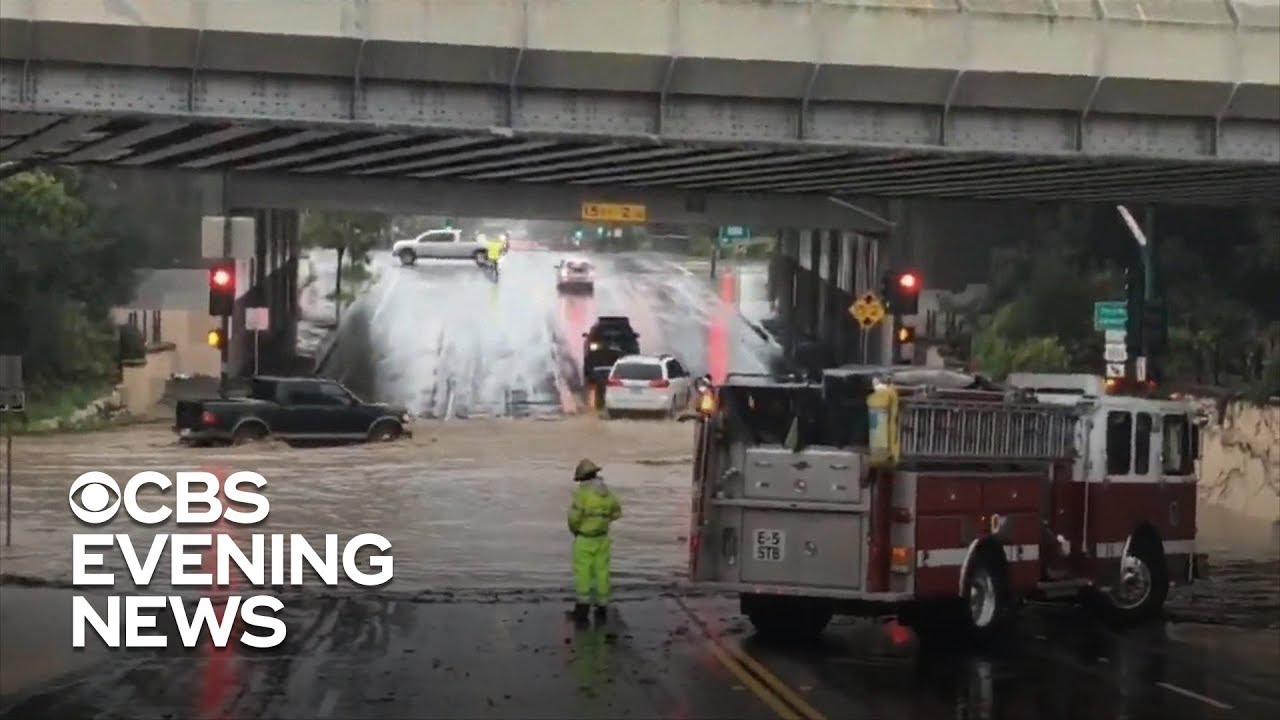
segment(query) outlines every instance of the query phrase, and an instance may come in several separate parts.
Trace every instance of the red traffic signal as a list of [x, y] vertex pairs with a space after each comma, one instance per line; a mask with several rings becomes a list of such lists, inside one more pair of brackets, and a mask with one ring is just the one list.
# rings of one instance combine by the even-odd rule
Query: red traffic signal
[[209, 287], [209, 314], [215, 316], [229, 316], [233, 313], [236, 289], [235, 261], [227, 258], [216, 262], [209, 269], [208, 281]]
[[882, 293], [888, 302], [889, 310], [895, 315], [900, 317], [918, 314], [919, 296], [923, 283], [920, 273], [914, 270], [898, 270], [885, 273], [882, 277]]
[[210, 283], [212, 287], [223, 289], [232, 287], [234, 283], [234, 274], [226, 268], [219, 267], [212, 270], [210, 274]]

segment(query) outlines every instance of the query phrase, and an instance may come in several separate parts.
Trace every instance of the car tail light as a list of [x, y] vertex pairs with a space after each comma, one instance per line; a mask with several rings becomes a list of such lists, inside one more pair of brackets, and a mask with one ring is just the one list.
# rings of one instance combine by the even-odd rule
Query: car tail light
[[650, 380], [650, 387], [657, 388], [668, 388], [670, 384], [669, 380], [663, 379], [659, 379], [655, 380]]
[[208, 426], [218, 425], [218, 416], [212, 412], [207, 410], [202, 412], [200, 419], [201, 424]]
[[608, 378], [607, 385], [611, 387], [619, 387], [623, 385], [621, 379], [615, 378]]

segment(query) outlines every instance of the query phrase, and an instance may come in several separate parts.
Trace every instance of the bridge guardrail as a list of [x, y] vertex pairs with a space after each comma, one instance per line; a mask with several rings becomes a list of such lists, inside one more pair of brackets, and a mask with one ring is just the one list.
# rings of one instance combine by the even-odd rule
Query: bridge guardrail
[[1280, 27], [1280, 0], [1204, 0], [1197, 2], [1182, 0], [808, 0], [808, 2], [891, 10], [908, 10], [1008, 15], [1026, 15], [1065, 19], [1070, 18], [1140, 22], [1209, 25], [1234, 25], [1269, 28]]

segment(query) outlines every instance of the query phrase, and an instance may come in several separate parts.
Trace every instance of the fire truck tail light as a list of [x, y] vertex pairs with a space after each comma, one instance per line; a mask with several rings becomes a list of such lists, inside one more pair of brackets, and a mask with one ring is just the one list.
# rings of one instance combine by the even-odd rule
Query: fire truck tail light
[[895, 573], [908, 574], [912, 571], [911, 548], [900, 546], [895, 546], [891, 548], [890, 559], [890, 570]]

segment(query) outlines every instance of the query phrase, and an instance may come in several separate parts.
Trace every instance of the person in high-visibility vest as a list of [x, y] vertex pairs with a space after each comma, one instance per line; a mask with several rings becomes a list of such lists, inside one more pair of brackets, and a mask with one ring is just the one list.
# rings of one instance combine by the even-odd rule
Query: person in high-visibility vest
[[493, 266], [496, 267], [503, 254], [504, 242], [500, 237], [488, 239], [486, 249], [488, 262]]
[[573, 535], [572, 564], [576, 601], [573, 612], [575, 621], [586, 621], [593, 604], [596, 620], [606, 620], [611, 588], [610, 572], [611, 550], [610, 525], [622, 516], [621, 503], [600, 478], [601, 468], [589, 459], [582, 459], [575, 468], [574, 481], [579, 484], [573, 495], [567, 517], [568, 527]]

